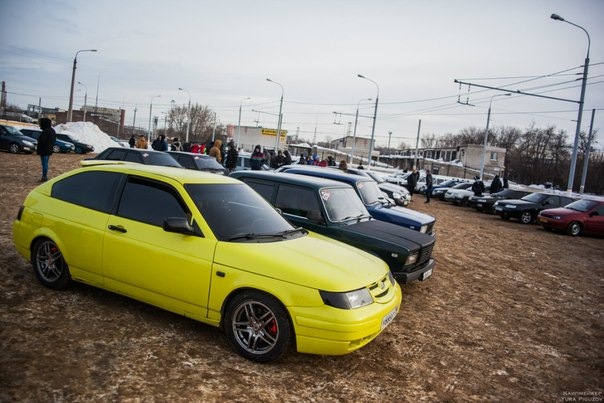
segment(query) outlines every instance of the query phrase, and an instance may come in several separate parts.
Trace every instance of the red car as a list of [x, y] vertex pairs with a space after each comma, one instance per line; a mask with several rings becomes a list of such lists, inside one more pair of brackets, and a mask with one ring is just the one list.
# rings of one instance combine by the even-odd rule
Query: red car
[[546, 229], [552, 229], [561, 230], [572, 236], [577, 236], [583, 233], [598, 235], [604, 235], [604, 198], [584, 198], [571, 203], [563, 207], [542, 210], [539, 214], [536, 221]]

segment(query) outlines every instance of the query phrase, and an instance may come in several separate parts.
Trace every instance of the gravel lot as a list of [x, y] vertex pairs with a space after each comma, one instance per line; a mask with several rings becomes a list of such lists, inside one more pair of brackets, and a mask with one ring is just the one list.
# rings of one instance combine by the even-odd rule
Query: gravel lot
[[[422, 196], [416, 196], [410, 207], [437, 217], [436, 269], [431, 279], [402, 286], [403, 302], [400, 314], [385, 332], [363, 349], [347, 356], [327, 357], [291, 353], [281, 362], [261, 366], [245, 360], [230, 350], [222, 331], [123, 297], [80, 284], [60, 293], [43, 287], [35, 279], [31, 266], [15, 252], [11, 238], [11, 224], [25, 195], [36, 185], [40, 170], [38, 156], [0, 153], [0, 174], [2, 185], [0, 240], [3, 251], [0, 266], [6, 276], [0, 285], [0, 401], [278, 401], [412, 401], [602, 401], [604, 397], [603, 321], [604, 303], [604, 239], [588, 237], [571, 238], [565, 235], [547, 232], [534, 225], [527, 226], [438, 201], [424, 205]], [[52, 176], [78, 166], [82, 155], [53, 155], [50, 163]]]

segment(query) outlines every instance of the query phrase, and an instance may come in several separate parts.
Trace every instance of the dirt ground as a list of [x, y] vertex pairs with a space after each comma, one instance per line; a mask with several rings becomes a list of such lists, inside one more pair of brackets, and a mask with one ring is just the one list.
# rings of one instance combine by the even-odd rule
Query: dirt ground
[[[602, 401], [604, 397], [604, 280], [604, 239], [588, 237], [575, 238], [545, 231], [535, 225], [527, 226], [438, 201], [424, 205], [421, 195], [412, 202], [410, 207], [437, 217], [436, 268], [432, 279], [402, 286], [403, 302], [399, 316], [375, 341], [348, 356], [328, 357], [292, 353], [277, 363], [262, 365], [249, 362], [232, 352], [221, 330], [80, 283], [63, 292], [47, 289], [36, 281], [31, 266], [16, 253], [11, 241], [11, 225], [21, 203], [39, 177], [39, 161], [36, 155], [15, 155], [0, 153], [1, 203], [0, 214], [1, 270], [6, 275], [0, 285], [0, 401], [63, 402], [114, 401], [252, 401], [275, 402], [314, 401], [318, 402], [519, 401]], [[54, 155], [51, 159], [51, 176], [78, 166], [82, 155]]]

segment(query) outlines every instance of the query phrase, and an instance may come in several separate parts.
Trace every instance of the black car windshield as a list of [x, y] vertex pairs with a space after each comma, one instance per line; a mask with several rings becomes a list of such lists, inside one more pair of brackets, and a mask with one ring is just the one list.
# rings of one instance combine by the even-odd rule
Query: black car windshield
[[194, 158], [196, 162], [197, 168], [202, 169], [222, 170], [225, 168], [213, 157], [209, 157], [195, 156]]
[[582, 212], [586, 212], [593, 208], [594, 206], [598, 204], [598, 202], [592, 200], [582, 199], [571, 203], [565, 206], [565, 208], [573, 210]]
[[521, 200], [537, 203], [540, 203], [550, 196], [550, 195], [542, 193], [533, 193], [528, 195], [521, 198]]
[[366, 180], [362, 181], [357, 181], [356, 185], [359, 192], [362, 200], [365, 205], [370, 205], [383, 204], [386, 200], [383, 195], [376, 182], [371, 180]]
[[23, 136], [23, 133], [21, 132], [17, 129], [11, 126], [2, 126], [10, 133], [8, 134], [14, 135]]
[[330, 221], [335, 222], [341, 222], [351, 220], [359, 221], [365, 218], [371, 218], [367, 210], [355, 192], [353, 188], [324, 188], [320, 190], [321, 200], [324, 206]]
[[303, 236], [306, 232], [298, 231], [290, 224], [267, 202], [247, 185], [242, 184], [186, 184], [185, 188], [215, 235], [220, 241], [253, 242], [269, 242]]

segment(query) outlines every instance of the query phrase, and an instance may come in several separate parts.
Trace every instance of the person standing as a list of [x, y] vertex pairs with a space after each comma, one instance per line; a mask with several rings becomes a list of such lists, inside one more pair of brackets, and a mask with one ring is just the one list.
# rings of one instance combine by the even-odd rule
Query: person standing
[[228, 145], [228, 149], [226, 154], [225, 163], [225, 167], [230, 171], [228, 172], [232, 172], [237, 168], [238, 153], [237, 149], [233, 141], [230, 141]]
[[477, 175], [474, 178], [475, 182], [472, 185], [471, 189], [474, 193], [475, 196], [482, 196], [483, 193], [485, 189], [484, 183], [480, 179]]
[[52, 121], [48, 118], [41, 118], [39, 124], [42, 131], [38, 139], [37, 152], [41, 159], [42, 175], [40, 182], [46, 182], [48, 178], [49, 159], [53, 152], [53, 147], [56, 140], [56, 133], [52, 126]]
[[256, 145], [252, 154], [250, 158], [250, 164], [251, 170], [261, 170], [265, 158], [260, 145]]
[[128, 143], [129, 143], [130, 148], [134, 148], [136, 143], [136, 137], [133, 133], [130, 138]]
[[218, 162], [222, 164], [222, 153], [221, 149], [222, 145], [222, 140], [218, 139], [217, 139], [213, 142], [213, 145], [210, 150], [209, 153], [210, 156], [215, 157]]
[[503, 188], [502, 182], [501, 181], [499, 175], [495, 175], [495, 176], [492, 181], [490, 187], [490, 192], [491, 194], [496, 193], [502, 190]]
[[433, 179], [432, 174], [431, 174], [429, 169], [425, 169], [426, 175], [426, 199], [425, 203], [430, 203], [433, 187]]
[[139, 149], [148, 149], [148, 144], [147, 139], [144, 135], [140, 135], [137, 139], [136, 142], [135, 147]]
[[412, 197], [413, 196], [417, 182], [417, 176], [415, 175], [416, 171], [417, 170], [413, 169], [413, 172], [408, 175], [407, 178], [407, 183], [406, 187]]

